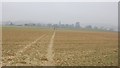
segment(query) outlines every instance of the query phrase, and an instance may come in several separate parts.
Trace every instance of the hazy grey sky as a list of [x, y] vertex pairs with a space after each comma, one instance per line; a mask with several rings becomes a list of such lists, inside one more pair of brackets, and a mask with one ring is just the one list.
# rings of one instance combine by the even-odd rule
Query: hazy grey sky
[[6, 21], [31, 21], [35, 22], [52, 23], [58, 23], [58, 21], [62, 21], [62, 23], [68, 23], [73, 24], [78, 21], [82, 24], [80, 25], [93, 25], [111, 27], [117, 27], [118, 23], [118, 3], [116, 2], [3, 2], [2, 6], [3, 16], [2, 14], [3, 19], [1, 20]]

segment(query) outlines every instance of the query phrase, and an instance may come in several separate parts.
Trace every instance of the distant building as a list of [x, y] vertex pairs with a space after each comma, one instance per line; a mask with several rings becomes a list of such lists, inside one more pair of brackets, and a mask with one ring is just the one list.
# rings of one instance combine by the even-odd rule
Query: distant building
[[65, 25], [63, 24], [60, 25], [62, 26], [60, 27], [65, 28]]
[[53, 24], [53, 27], [56, 28], [58, 27], [58, 24]]
[[80, 22], [76, 22], [75, 27], [76, 28], [80, 28]]
[[14, 25], [11, 21], [9, 25]]
[[52, 27], [52, 24], [47, 24], [47, 27], [50, 27], [48, 28]]
[[68, 28], [69, 26], [69, 24], [65, 24], [65, 27]]
[[24, 26], [35, 26], [37, 24], [30, 23], [28, 24], [24, 24]]
[[61, 21], [59, 21], [59, 25], [57, 26], [61, 27]]
[[95, 25], [94, 29], [98, 29], [97, 25], [96, 27]]
[[4, 25], [9, 25], [10, 26], [14, 25], [13, 22], [9, 21], [5, 22], [6, 24]]
[[93, 26], [89, 25], [85, 27], [88, 29], [92, 29], [92, 27]]
[[69, 27], [70, 28], [74, 28], [74, 24], [70, 24]]

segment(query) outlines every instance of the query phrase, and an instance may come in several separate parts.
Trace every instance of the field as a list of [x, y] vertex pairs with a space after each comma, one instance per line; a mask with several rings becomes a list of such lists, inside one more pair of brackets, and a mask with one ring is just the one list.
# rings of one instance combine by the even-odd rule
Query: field
[[118, 34], [114, 32], [106, 32], [88, 31], [79, 31], [61, 30], [46, 29], [34, 28], [29, 28], [11, 27], [3, 27], [2, 30], [2, 58], [3, 66], [12, 66], [16, 65], [21, 66], [60, 66], [117, 66], [118, 64]]

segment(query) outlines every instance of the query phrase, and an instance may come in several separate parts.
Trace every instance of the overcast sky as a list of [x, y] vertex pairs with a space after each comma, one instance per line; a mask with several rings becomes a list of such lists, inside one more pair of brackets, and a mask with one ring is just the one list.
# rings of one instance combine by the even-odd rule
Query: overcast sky
[[116, 2], [5, 2], [3, 3], [2, 4], [2, 8], [3, 14], [2, 12], [3, 21], [30, 21], [34, 22], [51, 23], [58, 23], [60, 20], [63, 23], [73, 24], [78, 21], [82, 24], [80, 25], [94, 25], [101, 26], [112, 27], [117, 28], [118, 22], [118, 3]]

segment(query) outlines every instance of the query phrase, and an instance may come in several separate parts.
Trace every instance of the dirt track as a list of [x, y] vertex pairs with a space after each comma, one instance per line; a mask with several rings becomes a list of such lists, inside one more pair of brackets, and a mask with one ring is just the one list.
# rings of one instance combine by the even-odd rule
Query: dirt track
[[50, 42], [48, 46], [47, 53], [46, 58], [47, 56], [48, 61], [44, 63], [43, 62], [43, 66], [54, 66], [55, 64], [54, 63], [53, 56], [54, 58], [53, 46], [55, 34], [55, 32], [54, 32], [50, 40]]

